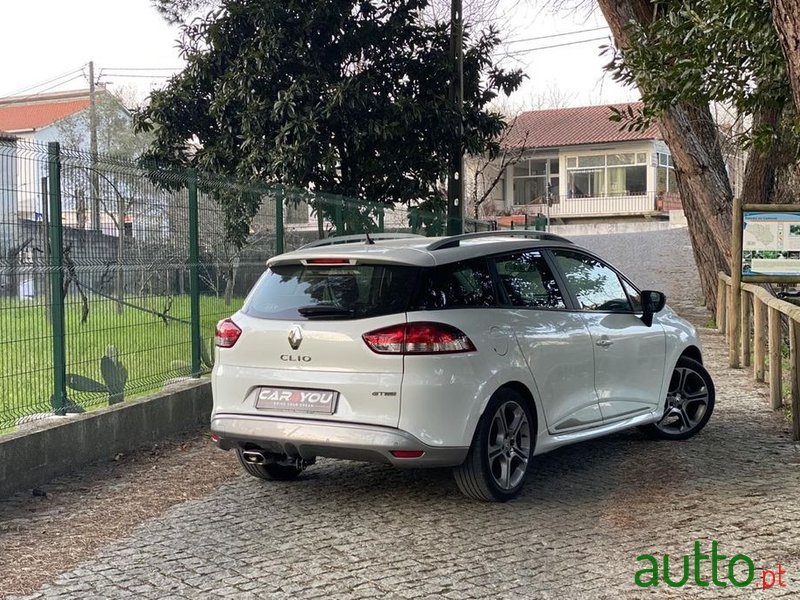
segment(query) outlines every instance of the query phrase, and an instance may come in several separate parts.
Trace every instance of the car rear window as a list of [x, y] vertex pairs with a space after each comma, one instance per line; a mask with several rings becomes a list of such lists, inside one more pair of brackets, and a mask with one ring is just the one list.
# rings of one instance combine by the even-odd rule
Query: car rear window
[[258, 281], [249, 300], [243, 309], [246, 314], [260, 318], [285, 319], [356, 319], [405, 312], [416, 284], [418, 268], [396, 265], [371, 265], [367, 264], [326, 266], [291, 264], [272, 266]]

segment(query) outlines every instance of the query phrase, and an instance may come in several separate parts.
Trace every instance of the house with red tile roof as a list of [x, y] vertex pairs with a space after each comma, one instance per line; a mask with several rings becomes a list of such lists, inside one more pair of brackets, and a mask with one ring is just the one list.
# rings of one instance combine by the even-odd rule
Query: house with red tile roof
[[89, 97], [75, 97], [71, 94], [63, 99], [52, 98], [42, 99], [34, 97], [20, 100], [15, 98], [6, 98], [0, 99], [0, 126], [8, 132], [26, 136], [51, 126], [56, 122], [89, 108]]
[[[506, 157], [511, 156], [492, 194], [488, 212], [515, 214], [549, 214], [555, 221], [570, 222], [595, 218], [666, 217], [670, 208], [681, 208], [671, 155], [657, 126], [653, 125], [641, 131], [629, 131], [609, 118], [614, 114], [610, 105], [530, 111], [517, 116], [503, 135], [501, 143]], [[634, 112], [642, 108], [639, 102], [614, 107], [627, 112], [629, 106]]]
[[[0, 98], [0, 130], [19, 138], [42, 142], [57, 141], [59, 125], [65, 121], [83, 115], [87, 117], [90, 107], [90, 91], [87, 89]], [[121, 101], [101, 85], [96, 88], [96, 93], [98, 105], [110, 100], [127, 116], [131, 115]]]
[[[89, 127], [90, 91], [86, 89], [22, 96], [0, 98], [0, 130], [16, 137], [19, 141], [15, 170], [18, 217], [38, 221], [43, 215], [41, 181], [48, 174], [43, 171], [47, 163], [39, 155], [46, 151], [45, 143], [58, 141], [85, 151], [89, 150]], [[96, 89], [98, 106], [112, 106], [114, 111], [119, 111], [126, 119], [130, 119], [130, 113], [120, 100], [101, 86]], [[75, 217], [66, 206], [64, 214], [68, 220]], [[25, 145], [29, 142], [36, 142], [39, 146]], [[69, 130], [69, 139], [64, 138]], [[32, 160], [34, 153], [37, 160]]]

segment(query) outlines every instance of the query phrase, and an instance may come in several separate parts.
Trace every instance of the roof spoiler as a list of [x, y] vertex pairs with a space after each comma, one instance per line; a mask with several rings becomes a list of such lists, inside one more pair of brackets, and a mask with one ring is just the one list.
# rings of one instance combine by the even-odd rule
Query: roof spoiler
[[363, 243], [369, 243], [370, 240], [391, 240], [396, 239], [419, 238], [425, 237], [416, 234], [406, 233], [380, 233], [368, 234], [359, 234], [339, 236], [333, 236], [311, 242], [300, 247], [299, 250], [317, 247], [342, 244]]

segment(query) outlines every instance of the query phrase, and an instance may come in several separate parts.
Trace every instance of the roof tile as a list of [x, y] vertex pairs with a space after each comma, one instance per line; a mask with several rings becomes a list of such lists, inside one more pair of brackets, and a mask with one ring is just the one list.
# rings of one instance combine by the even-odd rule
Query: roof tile
[[503, 146], [509, 148], [550, 148], [581, 145], [658, 139], [662, 138], [659, 128], [654, 124], [642, 131], [633, 131], [621, 130], [621, 124], [608, 120], [612, 113], [611, 106], [626, 110], [629, 106], [635, 111], [642, 108], [642, 103], [625, 104], [553, 109], [525, 112], [517, 117], [502, 142]]
[[35, 103], [0, 106], [0, 130], [11, 131], [26, 131], [43, 128], [89, 107], [89, 98], [64, 101], [56, 101], [45, 103]]

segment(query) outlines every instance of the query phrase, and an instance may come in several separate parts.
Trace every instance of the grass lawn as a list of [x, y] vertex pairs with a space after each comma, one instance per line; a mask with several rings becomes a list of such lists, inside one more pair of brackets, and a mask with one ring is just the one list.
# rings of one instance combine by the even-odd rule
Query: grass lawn
[[[181, 375], [175, 369], [174, 361], [186, 363], [191, 361], [190, 314], [190, 296], [175, 296], [167, 314], [188, 323], [169, 321], [167, 325], [160, 317], [126, 305], [119, 315], [116, 302], [98, 297], [90, 299], [88, 320], [81, 324], [82, 304], [70, 295], [66, 307], [66, 338], [67, 372], [89, 377], [102, 383], [100, 360], [109, 345], [115, 346], [129, 375], [124, 395], [129, 398], [161, 389], [166, 380]], [[1, 300], [0, 306], [0, 430], [11, 427], [21, 415], [51, 411], [49, 400], [53, 389], [52, 360], [52, 335], [46, 307], [34, 301]], [[215, 322], [232, 314], [241, 306], [242, 298], [235, 298], [229, 307], [221, 298], [205, 296], [201, 298], [201, 333], [207, 346], [213, 336]], [[107, 405], [107, 394], [68, 391], [70, 399], [86, 408]], [[126, 302], [161, 313], [170, 300], [166, 297], [152, 296], [148, 297], [127, 297]]]

